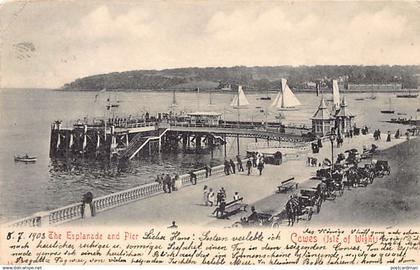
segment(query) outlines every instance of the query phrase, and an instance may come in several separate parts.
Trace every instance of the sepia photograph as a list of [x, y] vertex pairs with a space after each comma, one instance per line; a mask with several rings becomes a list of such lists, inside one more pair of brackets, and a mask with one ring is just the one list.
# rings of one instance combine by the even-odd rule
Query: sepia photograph
[[[1, 241], [5, 244], [22, 230], [22, 239], [35, 239], [29, 230], [62, 230], [66, 228], [94, 231], [98, 228], [111, 231], [119, 227], [146, 227], [142, 242], [164, 240], [153, 228], [162, 228], [170, 233], [192, 227], [198, 230], [219, 230], [228, 236], [246, 230], [257, 233], [245, 237], [249, 241], [259, 239], [258, 231], [292, 231], [288, 238], [295, 244], [307, 238], [293, 238], [293, 231], [308, 233], [311, 229], [326, 228], [381, 228], [398, 232], [402, 227], [410, 231], [409, 250], [418, 252], [420, 245], [420, 3], [412, 1], [293, 1], [124, 0], [70, 1], [12, 0], [0, 2], [0, 205]], [[356, 243], [385, 243], [382, 237], [362, 232], [359, 240], [356, 232]], [[66, 239], [99, 239], [83, 233], [67, 234]], [[202, 234], [200, 241], [219, 241], [210, 232]], [[400, 259], [399, 264], [419, 264], [418, 254], [414, 260]], [[22, 254], [15, 262], [30, 264]], [[127, 232], [120, 237], [137, 240], [135, 236]], [[381, 261], [374, 264], [394, 264], [398, 261]], [[335, 264], [351, 263], [342, 258]], [[221, 258], [215, 257], [213, 262], [223, 264]], [[46, 263], [38, 256], [34, 263]], [[325, 243], [338, 240], [323, 238]], [[199, 249], [191, 244], [188, 249]]]

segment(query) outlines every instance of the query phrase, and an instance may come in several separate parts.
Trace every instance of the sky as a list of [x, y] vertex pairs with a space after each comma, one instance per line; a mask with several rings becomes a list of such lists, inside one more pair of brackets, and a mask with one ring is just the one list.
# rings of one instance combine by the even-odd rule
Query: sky
[[237, 65], [254, 66], [346, 64], [367, 65], [397, 64], [402, 65], [420, 64], [420, 2], [353, 2], [259, 1], [177, 0], [155, 1], [110, 0], [106, 1], [96, 0], [87, 1], [83, 0], [38, 0], [34, 1], [4, 1], [0, 3], [0, 87], [26, 87], [57, 88], [78, 78], [90, 75], [141, 69], [160, 69], [180, 67], [233, 66]]

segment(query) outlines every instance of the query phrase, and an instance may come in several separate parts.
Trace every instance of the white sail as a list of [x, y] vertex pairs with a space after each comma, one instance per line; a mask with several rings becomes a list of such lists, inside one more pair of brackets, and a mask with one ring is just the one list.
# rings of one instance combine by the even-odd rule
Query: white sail
[[238, 95], [235, 95], [233, 98], [232, 102], [231, 102], [230, 106], [235, 108], [236, 106], [237, 108], [238, 99]]
[[242, 86], [238, 86], [238, 94], [236, 95], [235, 96], [231, 103], [231, 106], [236, 109], [245, 108], [250, 104], [243, 90], [242, 91]]
[[337, 109], [338, 108], [340, 107], [340, 98], [339, 89], [338, 85], [337, 80], [333, 80], [333, 103]]
[[282, 79], [281, 84], [282, 82], [282, 86], [280, 91], [277, 95], [275, 99], [272, 104], [272, 107], [274, 107], [280, 110], [288, 108], [292, 108], [301, 104], [300, 102], [290, 89], [287, 84], [287, 80], [286, 79]]
[[282, 96], [282, 92], [280, 91], [279, 91], [271, 105], [271, 107], [275, 107], [273, 108], [277, 107], [277, 104], [279, 103], [279, 99], [281, 103]]

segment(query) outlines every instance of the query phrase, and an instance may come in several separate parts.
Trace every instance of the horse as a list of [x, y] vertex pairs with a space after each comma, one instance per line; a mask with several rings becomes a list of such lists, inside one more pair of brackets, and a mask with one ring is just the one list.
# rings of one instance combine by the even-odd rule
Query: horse
[[296, 221], [296, 223], [298, 222], [296, 214], [297, 210], [296, 200], [294, 198], [290, 198], [286, 204], [286, 212], [288, 220], [288, 226], [293, 226]]

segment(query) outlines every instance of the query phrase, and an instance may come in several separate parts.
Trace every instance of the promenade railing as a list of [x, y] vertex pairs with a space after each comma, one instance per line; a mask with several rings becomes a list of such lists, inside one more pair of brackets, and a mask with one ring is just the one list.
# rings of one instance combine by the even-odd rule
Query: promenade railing
[[[93, 199], [92, 203], [96, 213], [98, 213], [136, 201], [158, 195], [164, 192], [162, 183], [154, 182], [132, 188]], [[82, 211], [83, 203], [79, 202], [50, 211], [40, 212], [36, 213], [29, 217], [23, 218], [6, 224], [6, 226], [17, 227], [25, 226], [26, 227], [31, 227], [54, 226], [82, 218]], [[220, 165], [211, 168], [211, 172], [204, 169], [196, 170], [193, 171], [196, 177], [196, 181], [199, 182], [223, 175], [224, 173], [224, 165]], [[179, 179], [182, 183], [181, 187], [185, 187], [193, 184], [191, 180], [191, 174], [180, 175]]]

